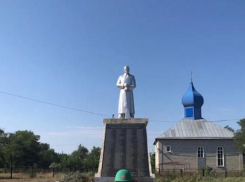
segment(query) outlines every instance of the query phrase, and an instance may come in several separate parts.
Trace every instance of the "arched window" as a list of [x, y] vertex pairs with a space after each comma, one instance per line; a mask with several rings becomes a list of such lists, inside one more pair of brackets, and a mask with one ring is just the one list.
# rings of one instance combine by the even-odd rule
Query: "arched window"
[[223, 147], [218, 147], [217, 150], [217, 166], [219, 167], [223, 167], [224, 165], [224, 151]]
[[204, 151], [203, 147], [198, 147], [197, 154], [198, 154], [198, 158], [204, 158]]

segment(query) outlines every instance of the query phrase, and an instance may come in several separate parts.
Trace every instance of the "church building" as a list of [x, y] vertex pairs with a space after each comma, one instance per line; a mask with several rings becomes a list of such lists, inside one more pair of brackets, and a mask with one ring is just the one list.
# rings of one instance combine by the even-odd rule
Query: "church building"
[[192, 81], [191, 82], [188, 90], [184, 95], [182, 99], [182, 103], [184, 107], [184, 118], [161, 135], [155, 139], [155, 162], [156, 172], [176, 170], [197, 172], [199, 170], [208, 166], [212, 168], [216, 171], [243, 171], [243, 158], [242, 153], [239, 152], [233, 140], [234, 133], [203, 118], [202, 117], [201, 108], [204, 102], [202, 95], [196, 91]]

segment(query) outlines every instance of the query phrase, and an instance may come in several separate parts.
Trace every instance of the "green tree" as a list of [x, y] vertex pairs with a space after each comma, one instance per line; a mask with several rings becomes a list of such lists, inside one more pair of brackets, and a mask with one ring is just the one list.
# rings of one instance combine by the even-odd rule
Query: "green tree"
[[152, 173], [155, 173], [155, 153], [150, 153], [150, 157], [151, 165]]
[[73, 152], [72, 153], [69, 158], [69, 166], [70, 164], [69, 168], [71, 168], [73, 170], [77, 170], [84, 171], [85, 169], [85, 159], [87, 156], [89, 152], [87, 148], [80, 144], [78, 147], [78, 149]]
[[38, 162], [39, 158], [38, 159], [39, 146], [39, 142], [40, 136], [34, 134], [33, 132], [24, 130], [26, 131], [18, 131], [14, 133], [9, 134], [8, 139], [9, 143], [6, 148], [6, 154], [5, 154], [8, 160], [8, 163], [13, 165], [20, 166], [32, 166], [36, 163]]
[[227, 125], [228, 126], [223, 127], [226, 129], [234, 133], [236, 131], [234, 129]]
[[74, 152], [76, 153], [77, 151], [77, 155], [82, 159], [83, 159], [87, 156], [89, 152], [87, 148], [80, 144], [78, 147], [78, 149]]
[[237, 122], [241, 128], [235, 132], [234, 139], [235, 142], [238, 148], [241, 152], [245, 152], [245, 119], [241, 119], [241, 120]]
[[91, 150], [91, 151], [87, 156], [85, 159], [85, 164], [84, 162], [85, 168], [85, 170], [88, 171], [97, 172], [98, 168], [99, 161], [100, 157], [101, 148], [99, 147], [93, 147]]
[[45, 143], [39, 143], [40, 136], [36, 135], [31, 131], [18, 131], [14, 133], [5, 133], [4, 130], [0, 129], [0, 167], [6, 168], [12, 166], [30, 166], [28, 167], [36, 166], [44, 168], [48, 168], [48, 167], [57, 169], [61, 168], [65, 170], [74, 171], [80, 170], [81, 171], [91, 171], [95, 172], [98, 168], [100, 153], [101, 148], [97, 147], [93, 147], [89, 153], [87, 148], [80, 144], [77, 149], [71, 155], [63, 154], [57, 154], [54, 150], [50, 148], [49, 144]]
[[58, 154], [58, 160], [60, 164], [61, 164], [63, 169], [67, 171], [70, 170], [71, 170], [70, 159], [70, 155], [65, 154], [61, 153], [63, 154]]
[[49, 144], [45, 143], [41, 143], [39, 144], [39, 148], [38, 159], [39, 157], [38, 166], [40, 167], [47, 168], [52, 164], [50, 163], [55, 163], [59, 162], [58, 154], [52, 149], [51, 150]]
[[8, 134], [3, 131], [5, 130], [0, 129], [0, 167], [7, 167], [8, 163], [7, 164], [6, 154], [5, 156], [6, 152], [7, 146], [9, 144], [8, 135]]

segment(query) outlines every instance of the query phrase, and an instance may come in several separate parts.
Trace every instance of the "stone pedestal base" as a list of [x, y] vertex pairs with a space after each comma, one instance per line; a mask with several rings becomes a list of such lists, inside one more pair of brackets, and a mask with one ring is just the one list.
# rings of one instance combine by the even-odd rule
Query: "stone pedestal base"
[[154, 176], [151, 172], [150, 160], [148, 151], [146, 127], [149, 119], [133, 119], [104, 119], [103, 122], [105, 124], [103, 144], [102, 146], [100, 159], [98, 171], [95, 176], [95, 181], [99, 182], [100, 181], [109, 182], [114, 181], [115, 176], [118, 170], [122, 169], [126, 169], [130, 171], [134, 179], [137, 179], [139, 182], [144, 181], [150, 182], [154, 181]]

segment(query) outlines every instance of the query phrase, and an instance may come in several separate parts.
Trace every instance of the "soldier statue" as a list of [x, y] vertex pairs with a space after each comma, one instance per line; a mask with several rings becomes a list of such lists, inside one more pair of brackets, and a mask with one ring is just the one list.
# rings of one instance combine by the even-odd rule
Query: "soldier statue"
[[119, 102], [118, 109], [118, 114], [119, 114], [118, 118], [134, 118], [135, 111], [134, 107], [134, 103], [133, 90], [136, 86], [136, 82], [134, 76], [130, 74], [129, 75], [130, 70], [129, 66], [125, 66], [124, 68], [124, 72], [125, 72], [123, 75], [119, 76], [117, 83], [117, 87], [120, 88]]

